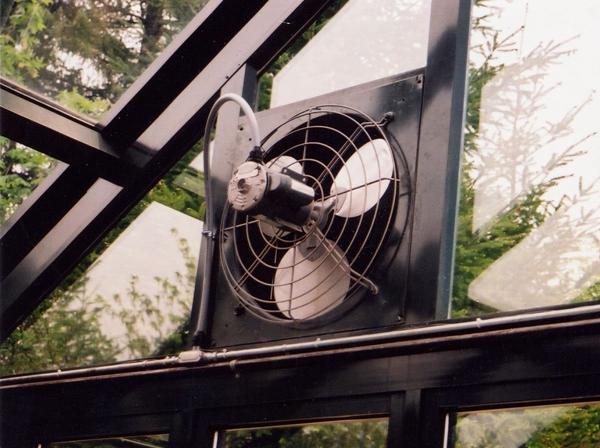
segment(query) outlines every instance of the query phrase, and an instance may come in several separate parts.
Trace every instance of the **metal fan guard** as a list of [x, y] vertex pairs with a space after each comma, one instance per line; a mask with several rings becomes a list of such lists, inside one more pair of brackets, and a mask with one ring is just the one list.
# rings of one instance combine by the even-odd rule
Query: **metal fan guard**
[[[262, 142], [267, 162], [281, 156], [301, 153], [301, 157], [295, 159], [303, 166], [310, 164], [323, 168], [318, 176], [305, 173], [306, 182], [314, 187], [317, 199], [326, 199], [328, 194], [325, 186], [334, 182], [336, 165], [341, 165], [338, 171], [345, 168], [347, 157], [358, 150], [360, 141], [370, 141], [380, 138], [385, 140], [394, 160], [392, 178], [377, 180], [381, 198], [371, 209], [353, 218], [335, 216], [329, 220], [323, 229], [314, 228], [310, 233], [275, 231], [273, 227], [252, 217], [237, 214], [227, 203], [224, 208], [219, 231], [219, 241], [221, 265], [226, 279], [241, 306], [256, 317], [266, 321], [283, 324], [311, 321], [328, 313], [361, 288], [377, 288], [366, 276], [382, 247], [392, 225], [399, 200], [405, 195], [410, 201], [410, 190], [400, 192], [401, 185], [411, 187], [410, 175], [405, 155], [397, 143], [391, 144], [383, 129], [391, 117], [386, 115], [378, 122], [361, 111], [346, 106], [334, 105], [321, 105], [298, 113], [272, 131]], [[306, 307], [325, 296], [332, 287], [328, 288], [310, 301], [298, 304], [300, 296], [287, 299], [289, 312], [287, 316], [280, 311], [273, 296], [274, 288], [289, 285], [291, 294], [295, 282], [275, 284], [275, 273], [278, 268], [278, 262], [286, 251], [293, 250], [314, 232], [319, 244], [314, 250], [325, 251], [328, 257], [333, 257], [336, 261], [330, 274], [337, 270], [350, 277], [348, 291], [336, 297], [328, 297], [326, 306], [300, 320], [291, 317], [291, 311]], [[344, 143], [337, 149], [330, 146], [327, 142], [309, 139], [312, 131], [342, 139]], [[299, 132], [304, 134], [299, 142], [282, 149], [281, 144], [287, 139], [298, 140]], [[338, 246], [347, 231], [353, 231], [353, 235], [343, 248]], [[378, 240], [367, 243], [374, 231], [376, 222], [384, 227], [376, 233]], [[380, 206], [380, 201], [387, 194], [391, 194], [391, 204], [387, 207]], [[331, 151], [328, 164], [323, 162], [323, 151]], [[251, 289], [269, 290], [265, 295], [257, 296]], [[356, 236], [365, 231], [369, 237], [359, 241]], [[389, 181], [385, 193], [381, 194], [382, 182]], [[401, 227], [405, 229], [409, 216], [404, 216]], [[355, 129], [349, 134], [339, 130], [348, 127]], [[294, 267], [307, 258], [301, 258], [297, 263], [294, 256]], [[398, 161], [403, 171], [398, 177]], [[329, 125], [329, 121], [335, 121], [336, 127]], [[305, 291], [303, 295], [317, 288], [317, 284], [309, 291]], [[369, 183], [351, 189], [364, 188]], [[264, 275], [258, 275], [256, 270], [261, 270]], [[274, 264], [268, 262], [272, 255]]]

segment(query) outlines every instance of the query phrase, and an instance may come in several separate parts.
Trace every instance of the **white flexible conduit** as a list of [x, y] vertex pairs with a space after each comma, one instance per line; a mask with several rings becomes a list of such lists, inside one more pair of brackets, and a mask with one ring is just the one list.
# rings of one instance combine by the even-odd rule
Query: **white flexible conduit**
[[212, 264], [214, 256], [215, 237], [218, 232], [215, 224], [214, 209], [210, 170], [211, 159], [209, 151], [211, 132], [216, 122], [219, 109], [227, 102], [234, 102], [238, 104], [248, 119], [251, 131], [251, 139], [250, 143], [254, 151], [260, 147], [260, 134], [258, 124], [252, 108], [242, 97], [236, 94], [226, 94], [217, 99], [210, 111], [205, 125], [203, 146], [206, 212], [203, 234], [206, 246], [203, 271], [200, 307], [193, 336], [194, 347], [200, 347], [206, 335], [208, 319], [209, 303], [209, 298], [211, 283]]

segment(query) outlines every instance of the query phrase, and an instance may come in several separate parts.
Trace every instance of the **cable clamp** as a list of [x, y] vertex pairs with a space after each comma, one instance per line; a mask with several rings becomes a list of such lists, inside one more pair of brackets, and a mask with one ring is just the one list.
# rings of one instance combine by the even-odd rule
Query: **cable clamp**
[[209, 230], [203, 230], [202, 233], [202, 235], [210, 239], [215, 240], [216, 240], [216, 232]]

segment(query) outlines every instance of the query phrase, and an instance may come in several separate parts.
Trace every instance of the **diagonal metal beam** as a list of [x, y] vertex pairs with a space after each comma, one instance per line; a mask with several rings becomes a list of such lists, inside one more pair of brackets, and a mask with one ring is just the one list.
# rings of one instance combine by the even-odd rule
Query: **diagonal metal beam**
[[173, 41], [131, 86], [117, 102], [101, 119], [105, 135], [114, 142], [124, 146], [132, 143], [194, 78], [210, 64], [213, 59], [238, 32], [268, 1], [264, 0], [247, 0], [241, 5], [239, 0], [213, 0], [205, 6]]
[[60, 163], [37, 187], [25, 200], [16, 211], [2, 226], [0, 233], [0, 252], [2, 256], [2, 262], [0, 266], [0, 279], [4, 279], [16, 266], [44, 237], [89, 189], [97, 178], [88, 170]]
[[[148, 136], [148, 128], [155, 128], [163, 141], [168, 132], [160, 131], [164, 122], [183, 124], [189, 113], [183, 119], [178, 112], [187, 103], [189, 109], [197, 109], [221, 88], [245, 62], [262, 70], [293, 40], [331, 0], [248, 0], [241, 8], [238, 0], [220, 0], [209, 3], [147, 70], [142, 75], [101, 120], [104, 136], [121, 146], [128, 146], [144, 133]], [[155, 149], [162, 147], [150, 138], [141, 139]], [[196, 88], [194, 84], [202, 85], [202, 94], [190, 95]], [[165, 116], [165, 108], [174, 112]]]
[[[146, 130], [137, 140], [140, 145], [154, 151], [164, 146], [173, 138], [173, 134], [164, 131], [167, 127], [183, 129], [192, 122], [201, 105], [208, 104], [211, 97], [225, 85], [248, 60], [262, 66], [281, 50], [277, 45], [289, 40], [291, 27], [303, 27], [312, 17], [326, 5], [327, 1], [319, 0], [289, 0], [285, 2], [279, 1], [271, 1], [260, 10], [255, 17], [243, 27], [235, 37], [230, 40], [206, 67], [174, 100]], [[308, 10], [307, 5], [313, 7]]]
[[[115, 178], [108, 178], [110, 173], [99, 169], [100, 165], [87, 165], [91, 172], [116, 182], [96, 181], [32, 248], [18, 260], [13, 259], [14, 268], [7, 272], [1, 286], [2, 303], [0, 325], [0, 337], [5, 338], [61, 281], [100, 240], [188, 150], [201, 137], [208, 110], [224, 83], [250, 59], [262, 67], [279, 54], [284, 43], [290, 41], [308, 26], [316, 14], [328, 4], [328, 0], [270, 0], [245, 2], [243, 9], [236, 0], [214, 0], [193, 23], [198, 29], [187, 29], [129, 91], [102, 122], [100, 132], [111, 151], [105, 154], [97, 154], [84, 145], [79, 148], [89, 154], [75, 161], [115, 157], [118, 162], [113, 168], [124, 171]], [[58, 119], [52, 115], [23, 120], [23, 131], [18, 136], [25, 145], [26, 133], [57, 131], [55, 135], [71, 138], [67, 132], [74, 123], [65, 122], [65, 127], [50, 128], [46, 120]], [[209, 10], [215, 12], [225, 4], [231, 13], [227, 23], [214, 23], [206, 15]], [[203, 67], [188, 67], [180, 61], [190, 50], [198, 58], [211, 61]], [[120, 148], [145, 148], [147, 157], [140, 163], [131, 154]], [[217, 48], [197, 40], [199, 28], [217, 44]], [[182, 73], [178, 82], [169, 82], [169, 76], [179, 69]], [[235, 16], [246, 17], [247, 9], [256, 13], [242, 23]], [[33, 149], [44, 148], [44, 141], [30, 141]], [[241, 47], [239, 52], [227, 44], [234, 40]], [[128, 164], [138, 169], [123, 168], [129, 156], [134, 160]], [[142, 134], [156, 136], [156, 140], [137, 138]], [[77, 118], [60, 115], [83, 127]], [[230, 23], [235, 24], [232, 38]], [[24, 114], [18, 107], [14, 112]], [[209, 30], [206, 23], [213, 23]]]
[[111, 201], [123, 189], [105, 180], [98, 179], [85, 193], [46, 234], [7, 276], [3, 279], [0, 292], [2, 297], [0, 304], [0, 311], [2, 318], [0, 322], [0, 331], [3, 338], [9, 335], [17, 324], [27, 317], [35, 308], [46, 294], [50, 292], [49, 285], [55, 286], [61, 279], [58, 260], [62, 256], [64, 265], [73, 251], [81, 252], [81, 245], [80, 236], [102, 211], [105, 203]]

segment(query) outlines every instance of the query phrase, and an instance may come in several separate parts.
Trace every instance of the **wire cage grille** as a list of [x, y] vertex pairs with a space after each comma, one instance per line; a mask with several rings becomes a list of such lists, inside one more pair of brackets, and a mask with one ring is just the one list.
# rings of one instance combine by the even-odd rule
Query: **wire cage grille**
[[[399, 144], [385, 134], [385, 126], [393, 117], [388, 113], [377, 121], [356, 109], [337, 105], [322, 105], [298, 113], [272, 131], [262, 142], [267, 166], [276, 166], [282, 170], [292, 170], [301, 175], [304, 182], [315, 190], [315, 204], [332, 201], [335, 207], [323, 222], [307, 231], [292, 231], [280, 228], [259, 218], [242, 214], [225, 205], [219, 231], [220, 258], [223, 274], [241, 306], [255, 316], [266, 321], [287, 324], [311, 321], [333, 313], [340, 303], [361, 290], [372, 294], [377, 293], [379, 287], [368, 277], [393, 223], [399, 199], [405, 196], [410, 200], [410, 175], [406, 158]], [[405, 215], [400, 221], [403, 234], [409, 217]]]

